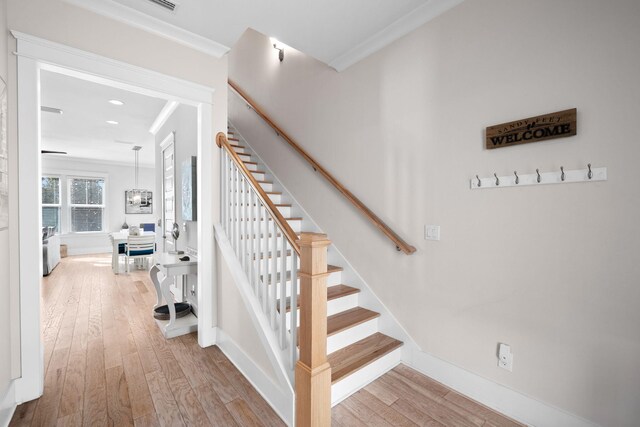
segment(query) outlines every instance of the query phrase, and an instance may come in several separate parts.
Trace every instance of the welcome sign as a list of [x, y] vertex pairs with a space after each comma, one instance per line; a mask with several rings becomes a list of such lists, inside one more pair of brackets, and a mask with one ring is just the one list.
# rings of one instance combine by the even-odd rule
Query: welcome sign
[[492, 126], [486, 128], [486, 148], [489, 149], [499, 148], [528, 143], [572, 136], [577, 134], [577, 110], [576, 108], [519, 120]]

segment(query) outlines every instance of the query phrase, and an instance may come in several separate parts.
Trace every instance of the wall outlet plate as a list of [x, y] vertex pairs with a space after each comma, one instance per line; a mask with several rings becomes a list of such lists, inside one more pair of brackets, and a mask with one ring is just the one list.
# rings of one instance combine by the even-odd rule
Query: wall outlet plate
[[503, 343], [499, 343], [498, 352], [498, 366], [511, 372], [513, 368], [513, 355], [511, 352], [509, 345]]

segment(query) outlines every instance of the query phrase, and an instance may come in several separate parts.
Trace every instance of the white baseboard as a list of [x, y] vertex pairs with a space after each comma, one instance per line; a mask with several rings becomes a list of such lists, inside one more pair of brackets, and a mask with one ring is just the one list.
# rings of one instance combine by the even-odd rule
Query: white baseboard
[[112, 252], [112, 247], [110, 246], [82, 247], [76, 247], [68, 246], [68, 256], [95, 254], [110, 253]]
[[414, 351], [405, 355], [404, 363], [429, 377], [486, 406], [518, 421], [533, 427], [597, 427], [597, 424], [540, 401], [499, 384], [421, 351]]
[[230, 360], [284, 421], [289, 426], [293, 426], [294, 414], [294, 397], [289, 390], [275, 384], [269, 376], [258, 366], [252, 360], [224, 331], [219, 328], [217, 330], [217, 345]]

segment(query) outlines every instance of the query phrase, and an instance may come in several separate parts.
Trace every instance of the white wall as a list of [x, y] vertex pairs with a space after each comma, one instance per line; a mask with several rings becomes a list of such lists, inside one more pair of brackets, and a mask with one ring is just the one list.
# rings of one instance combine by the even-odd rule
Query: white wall
[[[171, 132], [175, 132], [174, 138], [175, 182], [175, 194], [174, 194], [176, 222], [180, 227], [180, 235], [177, 241], [178, 250], [184, 251], [187, 247], [198, 250], [197, 221], [185, 221], [182, 212], [182, 174], [183, 162], [193, 156], [197, 156], [197, 112], [195, 108], [187, 105], [180, 105], [167, 120], [156, 135], [156, 146], [155, 159], [157, 167], [155, 174], [156, 185], [159, 191], [158, 206], [162, 203], [162, 149], [160, 145]], [[197, 306], [198, 297], [197, 292], [197, 277], [190, 275], [186, 279], [186, 293], [188, 301]], [[167, 232], [161, 228], [157, 232], [162, 233]], [[158, 210], [161, 219], [162, 212]], [[197, 189], [193, 188], [194, 194]], [[163, 244], [160, 240], [159, 246]], [[186, 225], [186, 232], [183, 226]], [[195, 294], [191, 295], [192, 290]]]
[[[640, 193], [635, 187], [640, 150], [634, 125], [640, 109], [640, 54], [640, 3], [634, 0], [577, 0], [528, 2], [508, 0], [477, 0], [465, 2], [365, 60], [340, 73], [290, 48], [281, 64], [267, 38], [251, 30], [234, 46], [229, 59], [229, 73], [283, 128], [418, 251], [410, 257], [401, 253], [298, 157], [231, 95], [230, 119], [425, 351], [480, 376], [605, 426], [635, 426], [640, 418], [640, 309], [638, 242], [640, 238]], [[578, 135], [571, 138], [488, 151], [482, 147], [485, 126], [574, 107], [578, 108]], [[553, 170], [585, 168], [587, 163], [609, 167], [608, 182], [476, 191], [469, 191], [470, 177]], [[496, 343], [509, 343], [515, 356], [513, 373], [497, 368]], [[424, 224], [442, 225], [441, 242], [423, 241]]]
[[[217, 59], [164, 38], [70, 5], [61, 0], [7, 0], [7, 25], [9, 29], [29, 34], [119, 61], [217, 89], [225, 88], [227, 76], [227, 57]], [[16, 57], [8, 53], [2, 57], [8, 58], [9, 94], [9, 137], [10, 149], [17, 150], [17, 71]], [[211, 99], [213, 105], [212, 112], [213, 132], [226, 130], [227, 92], [223, 90], [216, 90]], [[35, 379], [40, 375], [32, 365], [29, 371], [23, 371], [24, 377], [16, 386], [18, 399], [32, 398], [37, 385]], [[26, 282], [20, 283], [16, 267], [12, 276], [12, 307], [19, 307], [18, 290], [37, 287], [37, 283]], [[14, 330], [16, 326], [32, 328], [38, 320], [37, 304], [33, 304], [33, 323], [19, 325], [18, 320], [12, 320], [11, 325]], [[37, 357], [29, 356], [34, 352], [24, 352], [14, 360], [32, 363]], [[18, 176], [17, 163], [14, 162], [14, 168], [10, 175], [15, 196]], [[9, 38], [9, 52], [16, 51], [16, 40]], [[29, 334], [29, 343], [25, 342], [22, 348], [37, 347]], [[217, 185], [208, 189], [213, 197], [217, 195]], [[19, 243], [17, 231], [14, 231], [13, 245]], [[218, 163], [215, 158], [212, 163], [215, 177]], [[19, 259], [11, 260], [11, 266], [18, 266]], [[22, 313], [23, 321], [32, 313]], [[209, 108], [205, 106], [202, 110], [208, 112]], [[12, 210], [17, 211], [17, 202]], [[17, 219], [21, 212], [15, 212]], [[32, 164], [37, 164], [35, 157]], [[217, 219], [217, 212], [212, 219]], [[19, 372], [19, 366], [14, 370]]]
[[[182, 209], [182, 188], [181, 183], [183, 162], [193, 156], [197, 156], [197, 112], [195, 108], [187, 105], [180, 105], [168, 119], [156, 135], [156, 176], [157, 188], [161, 192], [162, 174], [162, 152], [160, 146], [162, 142], [171, 132], [175, 132], [174, 151], [175, 165], [176, 169], [175, 174], [175, 197], [176, 221], [179, 225], [181, 234], [178, 240], [178, 249], [183, 250], [187, 247], [197, 249], [197, 221], [186, 221], [187, 229], [186, 233], [182, 227], [185, 222], [183, 218]], [[157, 200], [160, 204], [161, 199]]]
[[[12, 303], [10, 296], [10, 263], [9, 259], [10, 249], [10, 229], [0, 229], [0, 342], [4, 344], [0, 348], [0, 424], [4, 424], [11, 415], [13, 410], [13, 396], [11, 376], [11, 360], [12, 352], [10, 310]], [[0, 0], [0, 80], [8, 82], [7, 63], [7, 48], [8, 38], [6, 16], [6, 0]], [[8, 227], [16, 227], [11, 222]]]
[[[105, 252], [111, 252], [111, 245], [107, 233], [120, 230], [125, 219], [128, 225], [139, 225], [143, 223], [156, 223], [161, 213], [159, 204], [156, 205], [158, 193], [156, 189], [155, 173], [154, 168], [140, 167], [138, 188], [152, 190], [154, 199], [153, 214], [133, 214], [125, 215], [125, 191], [133, 188], [135, 180], [134, 166], [109, 163], [101, 163], [96, 161], [75, 159], [68, 159], [61, 156], [43, 155], [42, 164], [42, 170], [43, 174], [67, 176], [92, 176], [98, 174], [106, 177], [106, 188], [105, 233], [72, 233], [62, 225], [61, 243], [68, 245], [69, 255]], [[154, 156], [154, 152], [146, 153], [141, 151], [140, 156]], [[62, 188], [62, 198], [66, 198], [66, 189]], [[62, 212], [62, 222], [64, 222], [66, 213]], [[67, 182], [62, 182], [61, 186], [66, 186]]]

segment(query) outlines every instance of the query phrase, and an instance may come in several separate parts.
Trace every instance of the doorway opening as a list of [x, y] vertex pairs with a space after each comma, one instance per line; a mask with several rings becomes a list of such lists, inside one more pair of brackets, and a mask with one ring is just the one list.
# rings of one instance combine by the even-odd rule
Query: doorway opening
[[[143, 203], [135, 199], [140, 193], [133, 193], [131, 203], [121, 188], [121, 202], [108, 202], [109, 190], [120, 178], [117, 173], [101, 174], [95, 164], [85, 159], [82, 174], [71, 168], [71, 159], [60, 160], [62, 153], [46, 153], [41, 155], [41, 150], [80, 153], [88, 144], [67, 145], [64, 149], [47, 139], [44, 132], [46, 115], [55, 113], [41, 108], [56, 106], [44, 105], [47, 79], [77, 79], [79, 84], [103, 85], [103, 89], [125, 91], [160, 102], [167, 123], [172, 117], [165, 107], [171, 103], [176, 111], [183, 107], [193, 115], [192, 143], [195, 147], [197, 201], [196, 214], [199, 221], [186, 221], [185, 233], [193, 239], [197, 256], [213, 260], [213, 230], [211, 214], [202, 216], [202, 212], [212, 212], [213, 198], [210, 184], [203, 187], [202, 182], [212, 183], [214, 171], [201, 165], [217, 165], [212, 142], [212, 88], [195, 84], [23, 34], [13, 33], [18, 40], [18, 134], [19, 199], [20, 223], [19, 227], [20, 287], [20, 377], [16, 382], [16, 400], [22, 402], [37, 398], [42, 394], [44, 377], [44, 347], [41, 339], [40, 282], [43, 268], [34, 268], [34, 260], [42, 260], [42, 222], [59, 231], [60, 235], [68, 234], [68, 249], [73, 240], [73, 251], [90, 250], [93, 245], [104, 246], [104, 240], [87, 243], [90, 239], [101, 237], [107, 239], [110, 232], [138, 213], [125, 213], [109, 205], [122, 203], [123, 210], [131, 204], [141, 210], [157, 202], [153, 195], [158, 193], [158, 171], [151, 173], [153, 185]], [[198, 344], [202, 347], [214, 344], [215, 292], [212, 285], [212, 263], [202, 263], [192, 284], [197, 299], [208, 303], [198, 305]], [[155, 165], [158, 158], [157, 143], [164, 128], [158, 125], [158, 131], [152, 142]], [[145, 222], [131, 219], [134, 224], [157, 224], [157, 206]], [[46, 174], [53, 168], [65, 162], [68, 174]], [[102, 162], [111, 152], [106, 145], [93, 152], [102, 152]], [[127, 173], [126, 184], [134, 191], [133, 173]], [[102, 118], [106, 125], [116, 126], [117, 119]], [[91, 260], [99, 266], [103, 261]], [[123, 101], [114, 95], [112, 100]], [[149, 157], [140, 155], [144, 162]], [[106, 265], [114, 268], [113, 261]]]

